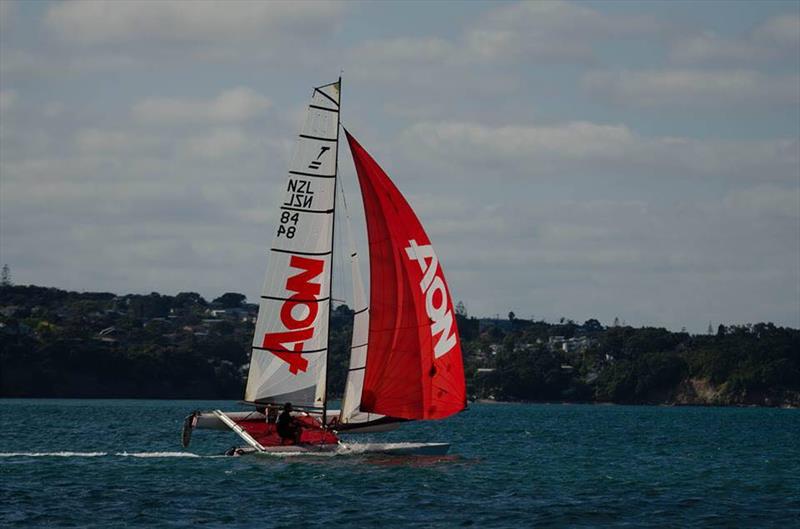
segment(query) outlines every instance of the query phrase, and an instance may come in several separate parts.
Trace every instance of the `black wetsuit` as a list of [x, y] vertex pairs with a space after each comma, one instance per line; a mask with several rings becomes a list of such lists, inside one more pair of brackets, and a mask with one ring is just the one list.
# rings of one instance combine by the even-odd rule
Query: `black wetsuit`
[[294, 439], [296, 435], [296, 426], [290, 412], [286, 411], [283, 411], [278, 418], [277, 423], [277, 432], [281, 438], [288, 439]]

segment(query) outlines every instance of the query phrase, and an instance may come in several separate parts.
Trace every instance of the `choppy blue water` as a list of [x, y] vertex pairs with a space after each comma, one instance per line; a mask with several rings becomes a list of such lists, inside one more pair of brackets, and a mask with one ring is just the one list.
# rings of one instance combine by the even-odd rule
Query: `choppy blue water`
[[781, 527], [800, 527], [800, 410], [501, 404], [472, 406], [470, 410], [446, 421], [408, 424], [396, 432], [349, 437], [356, 442], [447, 441], [454, 443], [449, 457], [421, 458], [376, 456], [214, 457], [238, 442], [232, 433], [197, 431], [189, 451], [180, 448], [179, 433], [183, 417], [193, 409], [237, 409], [229, 402], [99, 400], [1, 400], [0, 407], [0, 527], [372, 527]]

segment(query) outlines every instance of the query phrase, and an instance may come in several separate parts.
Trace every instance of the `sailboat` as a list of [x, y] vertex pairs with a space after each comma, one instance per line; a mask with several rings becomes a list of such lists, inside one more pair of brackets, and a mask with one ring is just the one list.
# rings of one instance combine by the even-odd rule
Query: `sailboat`
[[[301, 133], [296, 140], [284, 196], [281, 200], [255, 327], [250, 364], [243, 403], [253, 406], [253, 411], [225, 412], [219, 410], [192, 413], [184, 422], [183, 441], [187, 447], [193, 428], [231, 429], [248, 444], [233, 454], [348, 449], [339, 438], [342, 433], [376, 432], [395, 428], [406, 421], [443, 419], [466, 409], [466, 398], [461, 348], [451, 296], [439, 261], [429, 239], [413, 210], [388, 176], [348, 130], [340, 125], [341, 79], [335, 82], [314, 88]], [[329, 325], [331, 313], [340, 129], [344, 130], [358, 178], [364, 209], [369, 251], [370, 280], [368, 297], [361, 278], [359, 256], [350, 237], [354, 316], [348, 375], [340, 410], [329, 409], [327, 392]], [[289, 444], [277, 434], [273, 416], [286, 402], [292, 403], [295, 423], [301, 426], [299, 444]], [[396, 443], [371, 446], [371, 452], [439, 454], [448, 450], [448, 443]]]

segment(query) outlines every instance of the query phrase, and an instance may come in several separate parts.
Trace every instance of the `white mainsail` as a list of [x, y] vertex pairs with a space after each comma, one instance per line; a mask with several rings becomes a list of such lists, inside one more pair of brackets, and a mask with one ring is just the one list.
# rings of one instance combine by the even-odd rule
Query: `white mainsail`
[[295, 406], [322, 407], [325, 401], [326, 368], [328, 341], [328, 325], [331, 300], [331, 277], [335, 188], [337, 168], [340, 82], [315, 88], [302, 131], [297, 140], [291, 162], [285, 196], [279, 207], [279, 215], [273, 242], [268, 257], [268, 264], [253, 341], [245, 400], [262, 403], [291, 401]]

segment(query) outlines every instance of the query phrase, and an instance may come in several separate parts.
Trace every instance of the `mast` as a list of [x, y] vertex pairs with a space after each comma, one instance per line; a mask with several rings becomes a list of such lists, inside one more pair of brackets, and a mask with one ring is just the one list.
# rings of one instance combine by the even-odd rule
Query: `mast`
[[327, 339], [328, 347], [326, 351], [325, 374], [325, 381], [323, 395], [323, 402], [322, 423], [323, 427], [327, 428], [327, 405], [328, 397], [327, 393], [330, 359], [330, 332], [332, 315], [333, 293], [333, 268], [334, 264], [333, 253], [335, 245], [336, 194], [338, 175], [338, 150], [340, 130], [341, 100], [341, 93], [342, 87], [340, 74], [338, 81], [339, 97], [339, 102], [337, 115], [336, 138], [336, 152], [333, 191], [333, 205], [331, 235], [331, 254], [329, 276], [329, 283], [331, 300], [328, 306], [329, 310], [328, 319], [328, 335]]

